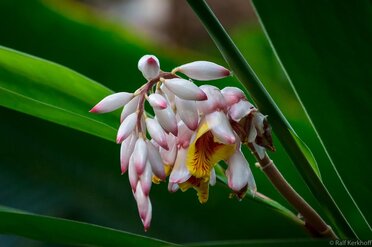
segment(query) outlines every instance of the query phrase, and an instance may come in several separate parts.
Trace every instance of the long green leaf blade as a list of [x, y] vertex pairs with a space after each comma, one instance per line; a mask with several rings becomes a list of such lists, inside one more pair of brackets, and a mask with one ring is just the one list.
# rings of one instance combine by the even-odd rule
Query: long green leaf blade
[[0, 47], [0, 105], [57, 123], [110, 140], [114, 140], [117, 124], [117, 117], [110, 115], [103, 118], [88, 112], [91, 108], [98, 100], [112, 93], [112, 91], [93, 81], [73, 71], [62, 66], [3, 47]]
[[98, 246], [163, 246], [170, 243], [159, 240], [134, 234], [105, 227], [69, 220], [52, 217], [43, 216], [0, 206], [0, 232], [3, 234], [14, 234], [25, 237], [54, 243], [63, 244]]

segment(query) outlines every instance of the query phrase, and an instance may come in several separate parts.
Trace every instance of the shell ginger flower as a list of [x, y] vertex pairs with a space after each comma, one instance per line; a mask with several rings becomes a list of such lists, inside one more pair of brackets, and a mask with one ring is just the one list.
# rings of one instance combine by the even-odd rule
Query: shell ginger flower
[[[209, 85], [197, 86], [192, 80], [206, 81], [220, 79], [231, 75], [230, 71], [223, 67], [214, 63], [205, 61], [197, 61], [182, 65], [169, 72], [161, 71], [159, 61], [154, 55], [145, 55], [138, 61], [138, 68], [142, 73], [147, 82], [133, 93], [123, 92], [117, 93], [107, 96], [90, 110], [94, 113], [104, 113], [123, 108], [116, 140], [121, 146], [120, 160], [122, 174], [128, 172], [129, 180], [133, 195], [136, 200], [140, 217], [146, 231], [150, 226], [152, 215], [152, 207], [149, 195], [153, 183], [160, 183], [168, 178], [168, 190], [173, 193], [179, 189], [185, 191], [191, 188], [195, 189], [200, 203], [208, 202], [209, 186], [216, 183], [215, 167], [221, 160], [227, 164], [226, 174], [229, 188], [241, 199], [248, 189], [253, 194], [256, 190], [256, 185], [248, 163], [241, 151], [242, 143], [249, 143], [254, 146], [258, 154], [265, 155], [265, 148], [272, 149], [271, 132], [265, 117], [247, 100], [243, 92], [239, 88], [227, 87], [222, 89]], [[146, 100], [153, 110], [156, 116], [151, 116], [145, 112], [144, 107]], [[185, 75], [188, 79], [181, 78], [177, 73]]]

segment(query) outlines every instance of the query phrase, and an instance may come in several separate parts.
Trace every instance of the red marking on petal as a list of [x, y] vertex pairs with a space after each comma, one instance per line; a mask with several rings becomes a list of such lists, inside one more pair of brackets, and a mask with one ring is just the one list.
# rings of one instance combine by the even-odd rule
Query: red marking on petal
[[150, 64], [156, 64], [156, 60], [152, 57], [151, 57], [147, 59], [147, 63]]
[[198, 96], [197, 95], [197, 100], [200, 101], [204, 101], [208, 99], [207, 95], [206, 95], [202, 90]]
[[228, 76], [232, 75], [231, 74], [231, 72], [229, 70], [225, 69], [222, 71], [222, 75], [227, 77]]
[[93, 113], [98, 113], [99, 111], [98, 107], [96, 106], [94, 107], [88, 112]]

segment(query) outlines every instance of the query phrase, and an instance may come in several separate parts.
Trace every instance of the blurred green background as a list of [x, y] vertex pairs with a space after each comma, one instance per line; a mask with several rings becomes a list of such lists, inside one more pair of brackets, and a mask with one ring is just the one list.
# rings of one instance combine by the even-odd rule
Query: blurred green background
[[[213, 61], [225, 65], [218, 51], [184, 1], [165, 1], [157, 6], [149, 1], [113, 1], [24, 1], [0, 0], [0, 45], [11, 48], [64, 65], [116, 91], [132, 91], [144, 82], [137, 68], [137, 61], [143, 54], [155, 54], [160, 60], [162, 69], [170, 71], [174, 66], [197, 59]], [[0, 204], [41, 214], [56, 216], [102, 225], [140, 234], [144, 234], [126, 174], [120, 177], [119, 158], [119, 146], [93, 136], [1, 107], [0, 137]], [[152, 227], [146, 235], [177, 243], [241, 239], [281, 239], [310, 237], [305, 231], [283, 216], [251, 200], [237, 201], [229, 198], [229, 190], [220, 183], [211, 189], [210, 198], [206, 205], [199, 205], [194, 191], [169, 193], [165, 184], [153, 186], [151, 196], [153, 207]], [[222, 21], [243, 53], [299, 135], [316, 155], [323, 153], [314, 133], [252, 10], [252, 6], [246, 1], [234, 0], [230, 12], [226, 13], [227, 4], [222, 1], [210, 1], [217, 15]], [[371, 206], [370, 166], [367, 172], [351, 168], [352, 164], [343, 163], [344, 167], [338, 167], [348, 187], [368, 219], [372, 221], [372, 214], [368, 210]], [[296, 189], [317, 211], [319, 206], [279, 143], [276, 139], [277, 152], [271, 155], [281, 172]], [[254, 160], [249, 158], [259, 191], [289, 207], [260, 171], [254, 167]], [[35, 241], [5, 235], [0, 237], [0, 242], [8, 246], [56, 246]], [[216, 82], [215, 86], [239, 85], [232, 77]], [[332, 180], [327, 180], [325, 185], [332, 184]], [[332, 193], [337, 193], [337, 188], [333, 188]]]

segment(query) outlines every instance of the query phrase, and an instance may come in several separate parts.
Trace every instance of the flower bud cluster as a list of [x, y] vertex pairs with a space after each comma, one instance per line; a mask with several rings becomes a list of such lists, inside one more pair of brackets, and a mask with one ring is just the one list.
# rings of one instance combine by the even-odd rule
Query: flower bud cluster
[[[201, 203], [205, 203], [208, 198], [208, 191], [209, 185], [214, 185], [216, 181], [215, 165], [222, 160], [227, 163], [226, 175], [228, 180], [228, 185], [237, 196], [242, 198], [248, 189], [254, 194], [256, 186], [248, 163], [241, 151], [241, 143], [248, 143], [252, 145], [261, 158], [265, 155], [265, 148], [272, 148], [271, 131], [266, 119], [246, 98], [244, 94], [239, 88], [227, 87], [221, 90], [214, 86], [208, 85], [197, 86], [192, 80], [204, 81], [220, 79], [231, 75], [230, 71], [223, 67], [214, 63], [205, 61], [197, 61], [182, 65], [169, 72], [161, 72], [159, 60], [155, 56], [145, 55], [138, 61], [138, 68], [142, 73], [147, 82], [133, 93], [122, 92], [109, 95], [92, 108], [91, 112], [98, 113], [110, 112], [122, 107], [121, 123], [117, 133], [117, 143], [121, 144], [120, 162], [122, 174], [128, 171], [129, 181], [137, 204], [140, 217], [146, 230], [149, 228], [152, 215], [152, 207], [149, 195], [152, 184], [165, 181], [169, 175], [168, 189], [172, 192], [194, 188]], [[151, 106], [155, 115], [151, 116], [144, 111], [145, 101]], [[185, 75], [188, 79], [181, 78], [177, 73]]]

